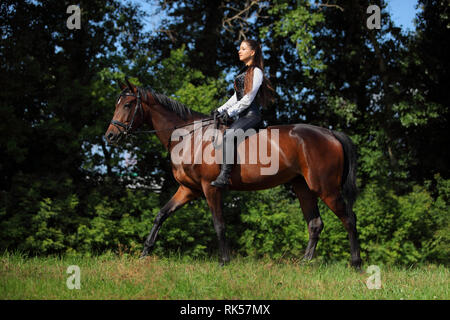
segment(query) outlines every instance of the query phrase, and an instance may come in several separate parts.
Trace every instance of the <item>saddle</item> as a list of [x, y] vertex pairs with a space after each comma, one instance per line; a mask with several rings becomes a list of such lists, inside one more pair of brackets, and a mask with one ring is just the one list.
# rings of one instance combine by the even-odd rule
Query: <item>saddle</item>
[[[216, 117], [216, 115], [214, 115], [214, 127], [217, 131], [218, 132], [221, 124], [222, 125], [224, 126], [223, 130], [225, 130], [230, 127], [233, 121], [230, 118], [225, 121], [221, 118]], [[256, 130], [256, 135], [261, 130], [265, 129], [268, 127], [268, 123], [266, 121], [262, 120], [253, 128]], [[212, 137], [212, 142], [216, 150], [218, 147], [216, 143], [218, 137], [217, 136]]]
[[[233, 122], [231, 119], [228, 119], [228, 120], [224, 122], [221, 118], [214, 118], [214, 127], [215, 129], [219, 129], [221, 124], [222, 125], [226, 128], [223, 129], [226, 129], [230, 127]], [[268, 124], [265, 120], [261, 120], [254, 128], [256, 131], [257, 132], [258, 132], [263, 129], [267, 129], [269, 125]]]

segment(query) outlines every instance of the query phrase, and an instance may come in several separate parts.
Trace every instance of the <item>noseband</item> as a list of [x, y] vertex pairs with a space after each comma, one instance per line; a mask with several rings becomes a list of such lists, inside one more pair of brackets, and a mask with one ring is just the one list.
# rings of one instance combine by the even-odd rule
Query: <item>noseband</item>
[[[119, 98], [123, 96], [131, 96], [136, 98], [136, 104], [132, 119], [129, 121], [129, 124], [123, 123], [119, 121], [115, 120], [111, 120], [111, 124], [115, 126], [119, 130], [120, 134], [128, 135], [132, 132], [132, 128], [134, 124], [138, 110], [139, 110], [142, 119], [143, 121], [144, 114], [143, 116], [143, 111], [140, 90], [137, 90], [137, 95], [133, 94], [120, 94]], [[120, 129], [123, 128], [123, 130]]]

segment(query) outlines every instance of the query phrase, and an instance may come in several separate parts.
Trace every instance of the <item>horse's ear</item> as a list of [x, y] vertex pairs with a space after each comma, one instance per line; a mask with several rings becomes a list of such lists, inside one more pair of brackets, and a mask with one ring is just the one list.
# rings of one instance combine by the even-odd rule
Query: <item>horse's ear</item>
[[127, 89], [127, 85], [123, 83], [120, 81], [118, 82], [117, 83], [117, 84], [120, 90], [123, 91], [126, 87]]
[[128, 78], [126, 75], [125, 80], [127, 85], [131, 92], [136, 93], [137, 91], [136, 87], [130, 83]]

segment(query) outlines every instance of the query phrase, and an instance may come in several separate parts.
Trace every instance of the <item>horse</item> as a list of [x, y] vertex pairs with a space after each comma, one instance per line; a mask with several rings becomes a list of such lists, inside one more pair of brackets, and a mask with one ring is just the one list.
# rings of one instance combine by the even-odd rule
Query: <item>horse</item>
[[[229, 190], [249, 191], [267, 189], [283, 184], [290, 183], [298, 199], [308, 228], [309, 238], [303, 259], [307, 261], [312, 259], [324, 224], [320, 216], [318, 205], [319, 198], [328, 206], [341, 221], [348, 234], [350, 245], [351, 260], [350, 265], [359, 270], [361, 266], [360, 250], [356, 222], [356, 216], [352, 209], [357, 196], [356, 177], [357, 164], [355, 147], [350, 138], [343, 133], [320, 127], [307, 124], [286, 124], [266, 127], [266, 133], [271, 133], [269, 143], [272, 152], [279, 152], [278, 169], [275, 173], [268, 175], [261, 174], [264, 164], [258, 161], [254, 163], [239, 163], [234, 165], [231, 175]], [[116, 145], [125, 137], [135, 133], [143, 124], [147, 124], [152, 128], [150, 132], [155, 134], [170, 154], [182, 141], [171, 137], [175, 130], [183, 127], [192, 129], [193, 123], [203, 123], [202, 132], [207, 128], [212, 128], [214, 124], [209, 116], [192, 110], [184, 105], [162, 94], [156, 93], [150, 88], [143, 89], [132, 84], [126, 78], [126, 84], [119, 84], [121, 92], [117, 99], [114, 114], [105, 134], [105, 139], [109, 145]], [[194, 153], [175, 163], [171, 156], [172, 173], [179, 186], [172, 198], [162, 207], [154, 220], [153, 226], [144, 243], [141, 258], [147, 256], [153, 248], [158, 234], [164, 221], [177, 210], [190, 201], [204, 196], [211, 211], [213, 222], [219, 245], [219, 264], [224, 265], [230, 262], [230, 255], [225, 235], [225, 222], [223, 216], [223, 196], [224, 190], [211, 185], [220, 171], [220, 165], [216, 163], [197, 163], [192, 160], [196, 152], [211, 148], [212, 139], [207, 141], [202, 140], [193, 146]], [[249, 148], [250, 139], [248, 136], [238, 147], [237, 156], [242, 156], [242, 146]], [[278, 142], [274, 144], [272, 136], [276, 132], [278, 136]], [[253, 136], [262, 135], [261, 130]], [[222, 125], [221, 130], [227, 128]]]

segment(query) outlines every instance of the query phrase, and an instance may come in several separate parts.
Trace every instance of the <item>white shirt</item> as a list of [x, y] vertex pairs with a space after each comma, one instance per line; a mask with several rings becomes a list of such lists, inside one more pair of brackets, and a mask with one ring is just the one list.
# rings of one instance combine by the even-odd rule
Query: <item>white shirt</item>
[[232, 117], [238, 114], [250, 106], [254, 99], [262, 83], [263, 79], [263, 73], [261, 69], [255, 66], [253, 74], [253, 83], [251, 91], [244, 95], [241, 100], [237, 101], [237, 97], [236, 92], [234, 94], [227, 102], [218, 109], [219, 113], [226, 111], [230, 117]]

